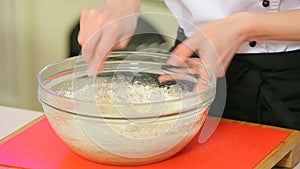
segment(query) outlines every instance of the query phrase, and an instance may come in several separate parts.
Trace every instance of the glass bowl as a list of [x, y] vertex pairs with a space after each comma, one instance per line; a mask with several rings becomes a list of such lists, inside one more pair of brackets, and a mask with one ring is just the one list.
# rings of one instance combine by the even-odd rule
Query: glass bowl
[[206, 118], [208, 110], [215, 96], [216, 79], [212, 72], [200, 63], [190, 59], [178, 66], [165, 65], [169, 55], [160, 53], [144, 52], [112, 52], [103, 67], [101, 73], [94, 77], [88, 77], [86, 72], [87, 66], [81, 56], [70, 58], [48, 65], [40, 71], [37, 78], [38, 84], [38, 97], [43, 107], [44, 112], [53, 129], [62, 140], [76, 153], [89, 160], [100, 163], [114, 165], [139, 165], [153, 163], [167, 159], [179, 152], [190, 142], [200, 129]]

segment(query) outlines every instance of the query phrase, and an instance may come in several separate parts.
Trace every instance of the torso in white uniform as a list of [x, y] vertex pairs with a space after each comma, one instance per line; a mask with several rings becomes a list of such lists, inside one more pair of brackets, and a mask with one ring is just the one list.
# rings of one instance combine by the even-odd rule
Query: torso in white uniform
[[[277, 12], [298, 9], [300, 9], [300, 0], [269, 0], [269, 5], [263, 5], [263, 0], [165, 0], [167, 5], [175, 16], [178, 17], [178, 21], [181, 28], [183, 28], [187, 37], [191, 36], [196, 31], [195, 26], [198, 28], [207, 23], [215, 20], [224, 18], [236, 13], [244, 11], [253, 12]], [[258, 41], [254, 47], [250, 47], [248, 43], [244, 43], [240, 48], [237, 53], [260, 53], [279, 52], [295, 50], [300, 49], [300, 41]], [[185, 22], [186, 19], [189, 23]]]

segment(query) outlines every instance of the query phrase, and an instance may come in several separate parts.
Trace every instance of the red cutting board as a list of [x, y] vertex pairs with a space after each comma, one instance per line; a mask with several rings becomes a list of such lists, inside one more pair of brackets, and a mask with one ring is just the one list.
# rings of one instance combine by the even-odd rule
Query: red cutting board
[[23, 168], [48, 169], [54, 169], [58, 168], [65, 169], [80, 169], [84, 168], [101, 169], [133, 168], [150, 169], [161, 169], [165, 168], [180, 169], [186, 168], [191, 169], [197, 169], [201, 168], [208, 169], [232, 169], [236, 168], [243, 169], [248, 169], [252, 168], [256, 165], [281, 142], [289, 135], [284, 131], [273, 129], [221, 121], [215, 132], [209, 140], [202, 144], [197, 143], [198, 136], [183, 150], [172, 158], [155, 164], [132, 167], [123, 167], [104, 165], [92, 162], [82, 158], [71, 151], [57, 136], [54, 132], [46, 119], [43, 119], [21, 133], [4, 143], [0, 145], [0, 165], [5, 166]]

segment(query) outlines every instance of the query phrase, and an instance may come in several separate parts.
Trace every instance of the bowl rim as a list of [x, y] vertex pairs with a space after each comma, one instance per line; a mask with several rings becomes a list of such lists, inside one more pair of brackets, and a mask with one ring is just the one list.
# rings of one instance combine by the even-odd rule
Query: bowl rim
[[[42, 84], [45, 82], [41, 80], [41, 75], [50, 67], [73, 60], [81, 59], [82, 62], [84, 62], [81, 55], [77, 55], [79, 56], [76, 56], [60, 60], [49, 64], [43, 67], [39, 72], [36, 79], [39, 88], [40, 88], [45, 92], [51, 95], [55, 95], [57, 97], [66, 99], [74, 102], [77, 101], [84, 103], [95, 103], [93, 102], [76, 98], [73, 98], [59, 94]], [[187, 96], [182, 97], [174, 99], [163, 101], [150, 102], [152, 103], [150, 104], [161, 104], [166, 102], [166, 101], [170, 103], [175, 102], [182, 100], [198, 97], [212, 88], [215, 88], [216, 82], [216, 77], [212, 71], [212, 70], [203, 64], [195, 61], [192, 59], [186, 59], [195, 64], [196, 64], [200, 65], [205, 68], [209, 76], [210, 79], [211, 77], [211, 81], [209, 84], [205, 89]], [[109, 57], [118, 57], [118, 54], [122, 54], [120, 55], [126, 54], [135, 53], [151, 55], [153, 57], [157, 57], [166, 56], [166, 54], [162, 53], [147, 52], [133, 51], [112, 51]], [[100, 116], [87, 115], [67, 110], [64, 110], [53, 105], [48, 103], [44, 98], [40, 97], [40, 91], [38, 91], [38, 100], [44, 104], [51, 107], [70, 114], [79, 115], [87, 117], [98, 117]], [[118, 107], [119, 106], [126, 106], [130, 105], [135, 106], [140, 106], [145, 105], [150, 103], [133, 103], [119, 104], [97, 103], [97, 105]], [[142, 116], [144, 117], [139, 117], [125, 118], [128, 119], [139, 119], [152, 118], [155, 116]], [[102, 117], [101, 115], [101, 118], [113, 119], [125, 119], [121, 117], [116, 117], [108, 116]], [[216, 91], [214, 89], [213, 94], [210, 103], [214, 100], [215, 94]], [[74, 72], [69, 71], [69, 73], [66, 73], [66, 71], [62, 71], [61, 73], [69, 74], [71, 74]], [[178, 114], [178, 112], [176, 113], [167, 114], [166, 116], [170, 116], [176, 114]], [[105, 62], [112, 63], [116, 61], [114, 61], [107, 61]], [[56, 74], [61, 74], [59, 72]], [[156, 64], [158, 63], [153, 63]]]

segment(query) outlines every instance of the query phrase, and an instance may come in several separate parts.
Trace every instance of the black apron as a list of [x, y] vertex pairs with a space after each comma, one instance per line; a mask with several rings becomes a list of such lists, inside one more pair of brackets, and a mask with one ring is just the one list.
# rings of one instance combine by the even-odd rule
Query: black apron
[[[287, 52], [275, 53], [245, 54], [236, 54], [233, 59], [226, 73], [226, 80], [227, 86], [225, 107], [222, 117], [232, 119], [253, 122], [270, 125], [300, 130], [300, 50]], [[182, 29], [179, 29], [177, 39], [173, 48], [186, 38]], [[193, 57], [197, 57], [196, 52]]]

